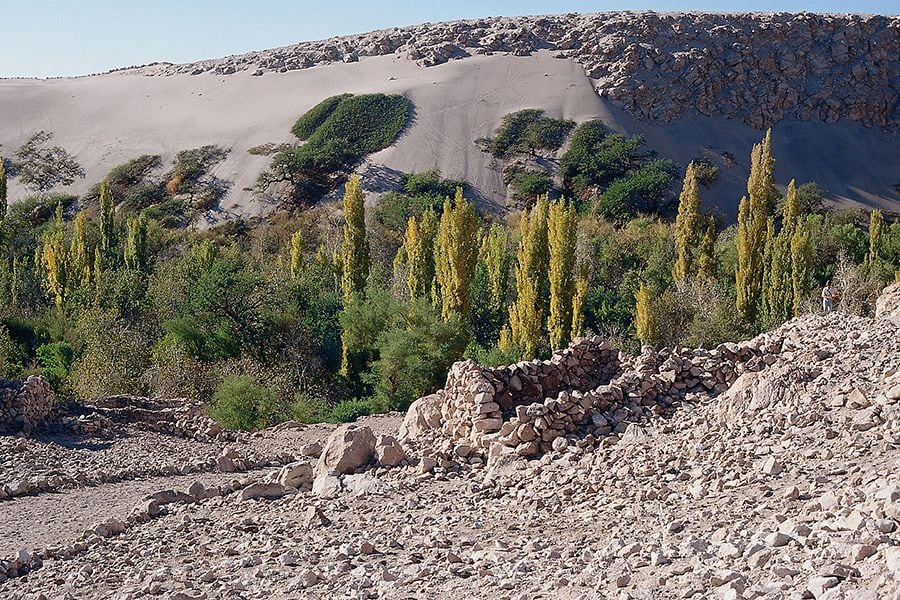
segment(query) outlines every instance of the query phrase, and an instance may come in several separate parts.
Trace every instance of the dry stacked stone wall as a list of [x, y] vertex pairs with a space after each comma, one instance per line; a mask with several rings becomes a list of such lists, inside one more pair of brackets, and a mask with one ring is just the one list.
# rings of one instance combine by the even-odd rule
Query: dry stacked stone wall
[[0, 432], [11, 433], [22, 431], [29, 432], [43, 422], [50, 413], [53, 407], [54, 396], [49, 382], [41, 376], [29, 376], [24, 382], [10, 381], [0, 378]]
[[895, 130], [900, 123], [900, 17], [871, 15], [658, 13], [654, 12], [614, 12], [595, 14], [573, 14], [538, 17], [491, 18], [395, 28], [182, 65], [157, 64], [139, 68], [145, 75], [203, 74], [229, 75], [248, 71], [253, 75], [291, 71], [337, 62], [353, 62], [364, 56], [396, 55], [427, 67], [475, 54], [505, 53], [524, 56], [539, 50], [551, 50], [559, 59], [571, 59], [582, 65], [598, 93], [640, 118], [670, 121], [692, 109], [704, 115], [736, 118], [756, 128], [768, 127], [786, 117], [830, 122], [848, 120]]
[[230, 440], [234, 438], [234, 433], [225, 430], [211, 418], [204, 414], [204, 408], [202, 403], [193, 402], [184, 398], [164, 399], [119, 395], [94, 399], [84, 407], [90, 412], [102, 416], [112, 422], [130, 424], [141, 424], [144, 428], [161, 433], [203, 441], [208, 441], [213, 439]]

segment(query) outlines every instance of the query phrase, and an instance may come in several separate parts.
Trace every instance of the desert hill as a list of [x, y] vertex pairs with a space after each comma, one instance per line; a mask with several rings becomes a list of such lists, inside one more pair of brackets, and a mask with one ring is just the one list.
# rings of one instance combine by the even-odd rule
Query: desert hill
[[[774, 125], [778, 183], [817, 181], [836, 203], [900, 210], [896, 164], [900, 164], [898, 97], [900, 66], [900, 19], [895, 17], [814, 15], [608, 13], [596, 15], [487, 19], [393, 29], [185, 65], [159, 64], [74, 79], [0, 81], [0, 153], [8, 156], [36, 131], [47, 131], [82, 164], [86, 175], [67, 190], [82, 194], [115, 166], [143, 154], [159, 154], [167, 166], [178, 151], [213, 143], [232, 150], [213, 174], [233, 185], [207, 218], [260, 214], [272, 209], [270, 200], [251, 191], [256, 178], [270, 159], [246, 151], [261, 144], [291, 142], [290, 127], [296, 118], [321, 100], [335, 94], [373, 92], [405, 94], [413, 103], [415, 118], [395, 145], [371, 156], [362, 167], [366, 187], [376, 192], [390, 185], [398, 173], [438, 168], [445, 176], [469, 181], [473, 195], [484, 203], [502, 205], [507, 191], [489, 156], [478, 149], [474, 140], [490, 135], [504, 115], [523, 108], [542, 108], [551, 116], [577, 120], [600, 118], [612, 131], [645, 135], [649, 147], [682, 166], [703, 155], [720, 165], [720, 180], [705, 193], [705, 202], [732, 217], [749, 169], [744, 159], [765, 126]], [[28, 192], [12, 179], [11, 198], [22, 198]]]

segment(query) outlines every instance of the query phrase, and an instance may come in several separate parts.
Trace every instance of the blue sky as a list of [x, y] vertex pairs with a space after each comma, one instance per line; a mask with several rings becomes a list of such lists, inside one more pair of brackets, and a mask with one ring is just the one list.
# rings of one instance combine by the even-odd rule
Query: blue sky
[[[617, 10], [650, 10], [747, 11], [748, 3], [735, 0], [704, 1], [642, 0], [619, 1], [571, 0], [348, 0], [0, 0], [0, 77], [42, 77], [80, 75], [155, 61], [185, 62], [286, 45], [302, 41], [409, 24], [498, 15], [544, 14]], [[880, 14], [899, 14], [900, 0], [847, 3], [827, 0], [779, 1], [754, 2], [753, 11], [866, 12]]]

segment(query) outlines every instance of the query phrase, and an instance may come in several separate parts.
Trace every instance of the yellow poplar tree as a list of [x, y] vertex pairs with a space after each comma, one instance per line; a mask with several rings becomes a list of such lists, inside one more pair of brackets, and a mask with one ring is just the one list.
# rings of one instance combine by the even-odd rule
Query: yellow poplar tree
[[771, 216], [768, 221], [765, 253], [764, 258], [764, 282], [762, 299], [763, 315], [766, 327], [776, 327], [790, 318], [793, 312], [793, 297], [790, 234], [787, 230], [775, 235], [774, 230], [774, 220]]
[[698, 266], [698, 275], [700, 278], [711, 279], [715, 279], [717, 269], [716, 265], [715, 246], [717, 237], [715, 219], [711, 214], [707, 219], [704, 235], [700, 243], [700, 250]]
[[70, 268], [68, 252], [65, 236], [65, 228], [62, 219], [62, 205], [57, 204], [55, 224], [48, 233], [44, 236], [43, 243], [40, 249], [40, 261], [45, 278], [45, 285], [48, 291], [54, 298], [57, 306], [61, 306], [68, 296], [70, 281]]
[[88, 246], [86, 231], [86, 218], [84, 212], [80, 211], [76, 216], [73, 226], [73, 233], [69, 252], [70, 256], [72, 284], [75, 287], [79, 287], [89, 284], [91, 280], [91, 268], [92, 258]]
[[486, 267], [488, 284], [490, 308], [493, 315], [502, 315], [506, 306], [506, 301], [508, 290], [510, 260], [509, 247], [509, 236], [506, 228], [499, 224], [495, 223], [490, 228], [483, 240], [481, 250], [481, 255]]
[[301, 272], [303, 264], [303, 235], [302, 230], [298, 229], [291, 236], [289, 244], [290, 274], [292, 279], [297, 279]]
[[410, 217], [405, 234], [402, 250], [404, 254], [407, 268], [407, 285], [411, 298], [425, 297], [431, 293], [435, 277], [435, 245], [438, 226], [437, 217], [433, 210], [428, 209], [421, 217], [421, 221], [415, 217]]
[[586, 269], [582, 268], [580, 274], [576, 280], [575, 287], [575, 291], [572, 302], [572, 322], [570, 338], [574, 339], [582, 335], [584, 326], [584, 303], [587, 295], [588, 287], [588, 274]]
[[642, 283], [639, 289], [635, 296], [636, 300], [635, 317], [635, 325], [637, 337], [642, 344], [654, 345], [660, 338], [660, 332], [658, 323], [654, 312], [653, 299], [649, 288]]
[[147, 221], [143, 214], [137, 217], [129, 219], [127, 223], [127, 232], [126, 245], [124, 251], [124, 258], [126, 266], [130, 269], [142, 271], [146, 271], [148, 258], [147, 251]]
[[778, 196], [774, 183], [774, 160], [771, 154], [771, 128], [761, 143], [754, 145], [751, 154], [750, 175], [748, 181], [748, 197], [742, 198], [739, 208], [738, 219], [737, 247], [736, 288], [737, 295], [736, 304], [741, 315], [749, 321], [756, 318], [761, 298], [764, 274], [764, 254], [768, 219], [771, 214]]
[[811, 282], [812, 248], [810, 231], [808, 224], [798, 224], [794, 228], [790, 243], [792, 277], [793, 315], [800, 315], [803, 300], [807, 298], [811, 288]]
[[104, 180], [101, 184], [100, 191], [100, 224], [101, 246], [104, 251], [108, 251], [115, 247], [116, 242], [115, 237], [115, 226], [114, 221], [115, 205], [111, 191], [108, 182]]
[[563, 200], [550, 204], [548, 211], [549, 286], [550, 290], [550, 307], [547, 327], [552, 350], [564, 347], [569, 340], [572, 331], [573, 309], [573, 299], [575, 295], [575, 253], [577, 237], [577, 228], [575, 207]]
[[680, 196], [675, 224], [675, 235], [676, 259], [673, 275], [676, 282], [682, 281], [695, 274], [698, 266], [695, 259], [702, 223], [701, 210], [701, 199], [699, 193], [699, 181], [696, 174], [695, 164], [693, 160], [687, 167]]
[[474, 206], [463, 198], [462, 189], [458, 187], [453, 203], [448, 199], [444, 204], [443, 211], [438, 228], [435, 256], [435, 271], [437, 283], [440, 289], [441, 311], [442, 317], [447, 321], [452, 314], [465, 315], [469, 314], [471, 285], [477, 264], [480, 220]]
[[520, 239], [517, 251], [517, 263], [515, 268], [516, 300], [509, 310], [509, 322], [512, 342], [521, 348], [525, 357], [532, 358], [540, 352], [544, 337], [544, 317], [549, 308], [549, 254], [547, 224], [548, 216], [548, 201], [541, 196], [529, 212], [523, 211], [520, 221]]
[[866, 264], [874, 264], [877, 260], [881, 258], [885, 227], [885, 222], [882, 211], [878, 210], [874, 210], [870, 213], [869, 234], [869, 250], [866, 259]]

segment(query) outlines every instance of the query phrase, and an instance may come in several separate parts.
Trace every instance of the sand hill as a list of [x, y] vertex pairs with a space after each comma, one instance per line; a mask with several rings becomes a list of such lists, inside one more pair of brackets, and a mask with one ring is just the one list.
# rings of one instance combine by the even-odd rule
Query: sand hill
[[[226, 160], [216, 166], [215, 175], [234, 184], [209, 219], [265, 213], [272, 205], [249, 190], [270, 159], [246, 153], [254, 145], [291, 141], [290, 126], [298, 116], [327, 96], [347, 92], [403, 93], [415, 104], [415, 119], [395, 145], [372, 156], [362, 169], [369, 190], [384, 190], [399, 173], [437, 168], [446, 176], [470, 181], [474, 195], [484, 203], [502, 205], [507, 191], [489, 158], [473, 142], [493, 132], [504, 115], [521, 108], [543, 108], [548, 114], [581, 121], [598, 117], [614, 131], [645, 135], [649, 146], [683, 166], [692, 158], [706, 155], [721, 166], [719, 181], [705, 193], [705, 202], [732, 217], [745, 185], [750, 145], [761, 137], [761, 127], [774, 124], [778, 183], [786, 185], [789, 179], [818, 182], [836, 203], [900, 210], [898, 116], [900, 19], [887, 17], [792, 15], [658, 15], [654, 13], [614, 13], [468, 21], [383, 31], [186, 65], [161, 64], [80, 78], [45, 80], [0, 80], [0, 153], [8, 155], [40, 129], [54, 133], [54, 142], [74, 153], [87, 175], [68, 189], [82, 193], [118, 164], [145, 153], [160, 154], [166, 166], [178, 151], [212, 143], [232, 149]], [[12, 180], [11, 198], [22, 198], [27, 192]]]

